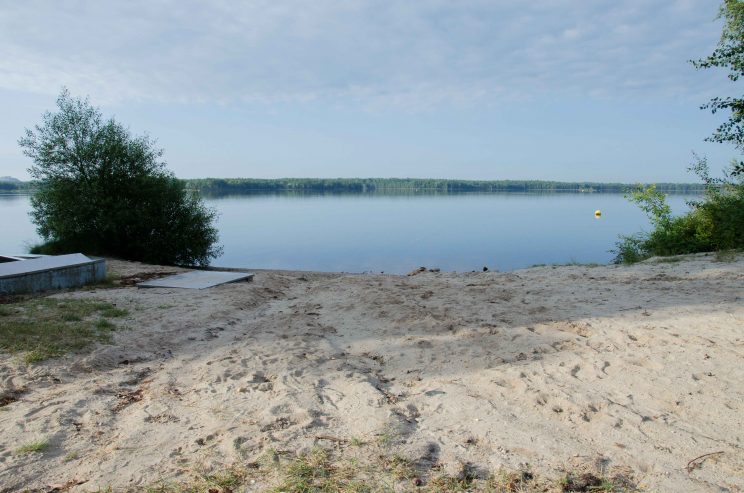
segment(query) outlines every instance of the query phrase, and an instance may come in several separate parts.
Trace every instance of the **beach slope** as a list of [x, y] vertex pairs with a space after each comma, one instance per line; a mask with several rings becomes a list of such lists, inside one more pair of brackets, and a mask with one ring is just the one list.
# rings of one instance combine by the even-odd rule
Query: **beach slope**
[[[336, 457], [401, 457], [415, 474], [403, 477], [393, 488], [414, 490], [439, 474], [485, 476], [500, 470], [525, 471], [561, 492], [561, 477], [586, 471], [655, 492], [744, 491], [744, 255], [722, 261], [709, 254], [628, 266], [546, 266], [511, 272], [457, 273], [423, 272], [413, 276], [333, 274], [258, 270], [253, 282], [229, 284], [205, 290], [137, 289], [132, 282], [178, 269], [115, 261], [108, 266], [121, 277], [120, 286], [63, 293], [55, 297], [104, 300], [128, 312], [118, 319], [113, 344], [100, 344], [85, 352], [32, 364], [6, 353], [0, 361], [0, 392], [6, 397], [0, 409], [0, 490], [87, 491], [110, 487], [115, 491], [139, 490], [161, 479], [184, 479], [195, 470], [255, 463], [268, 452], [296, 456], [324, 446]], [[272, 475], [259, 474], [242, 487], [260, 492], [272, 486]], [[20, 447], [37, 439], [46, 441], [43, 452], [19, 453]]]

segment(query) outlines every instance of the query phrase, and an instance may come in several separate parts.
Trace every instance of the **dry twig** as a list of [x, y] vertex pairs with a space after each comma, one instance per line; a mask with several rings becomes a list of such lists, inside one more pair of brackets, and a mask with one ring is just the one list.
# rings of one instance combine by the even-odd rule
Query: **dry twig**
[[690, 473], [696, 468], [701, 466], [704, 461], [696, 462], [702, 459], [705, 459], [711, 456], [722, 454], [725, 452], [723, 451], [718, 451], [716, 452], [708, 453], [697, 457], [689, 461], [686, 467], [687, 472]]

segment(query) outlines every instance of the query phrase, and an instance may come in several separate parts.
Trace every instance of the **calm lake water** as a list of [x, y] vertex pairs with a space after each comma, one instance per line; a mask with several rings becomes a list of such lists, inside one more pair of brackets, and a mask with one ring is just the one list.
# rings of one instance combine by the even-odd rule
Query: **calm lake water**
[[[207, 204], [219, 211], [220, 242], [224, 247], [224, 255], [212, 263], [217, 266], [328, 271], [406, 273], [419, 266], [438, 267], [445, 271], [466, 271], [488, 269], [509, 270], [545, 263], [589, 262], [608, 263], [614, 255], [610, 252], [620, 234], [629, 234], [650, 227], [643, 213], [620, 194], [536, 194], [492, 193], [409, 196], [361, 195], [248, 195], [206, 199]], [[0, 253], [20, 253], [39, 240], [29, 219], [30, 201], [27, 195], [0, 195], [0, 215], [3, 219], [0, 240]], [[667, 198], [675, 213], [687, 211], [686, 201], [695, 196], [672, 195]], [[601, 219], [594, 218], [596, 208], [602, 211]]]

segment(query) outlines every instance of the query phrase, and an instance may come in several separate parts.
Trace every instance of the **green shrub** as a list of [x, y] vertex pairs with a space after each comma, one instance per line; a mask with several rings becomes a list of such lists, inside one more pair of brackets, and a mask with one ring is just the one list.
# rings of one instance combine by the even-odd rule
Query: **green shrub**
[[650, 256], [645, 248], [645, 236], [641, 233], [631, 235], [620, 235], [620, 241], [616, 242], [616, 247], [613, 251], [616, 255], [613, 261], [616, 264], [620, 263], [631, 264], [644, 260]]
[[700, 175], [707, 187], [702, 201], [691, 203], [691, 210], [685, 215], [672, 217], [663, 193], [657, 192], [653, 186], [637, 189], [627, 196], [635, 202], [649, 215], [653, 228], [650, 232], [621, 237], [614, 250], [616, 254], [615, 263], [633, 263], [654, 256], [667, 256], [692, 253], [744, 249], [744, 182], [741, 175], [729, 174], [726, 179], [711, 179], [708, 174], [707, 164], [704, 159], [698, 159], [692, 169]]
[[744, 247], [744, 183], [741, 182], [737, 184], [725, 186], [723, 190], [714, 194], [698, 207], [705, 221], [705, 227], [709, 229], [710, 241], [714, 250], [738, 249]]
[[44, 113], [43, 121], [18, 141], [25, 153], [34, 161], [29, 173], [39, 181], [37, 191], [32, 198], [32, 219], [45, 243], [33, 249], [35, 253], [55, 254], [77, 252], [106, 255], [154, 263], [187, 265], [206, 264], [220, 253], [217, 243], [217, 231], [213, 224], [217, 213], [204, 206], [198, 195], [190, 191], [168, 171], [161, 159], [163, 151], [155, 147], [153, 140], [146, 136], [133, 137], [129, 131], [113, 119], [104, 121], [100, 112], [86, 100], [72, 98], [64, 89], [57, 101], [58, 113]]

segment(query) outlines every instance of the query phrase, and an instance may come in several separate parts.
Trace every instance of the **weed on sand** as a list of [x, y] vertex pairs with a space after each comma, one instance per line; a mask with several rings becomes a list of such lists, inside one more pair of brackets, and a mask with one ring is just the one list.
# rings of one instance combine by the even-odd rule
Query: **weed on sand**
[[237, 465], [233, 465], [216, 472], [208, 472], [197, 470], [190, 471], [187, 475], [188, 479], [180, 481], [159, 481], [149, 486], [144, 490], [148, 493], [200, 493], [204, 492], [223, 493], [233, 492], [238, 487], [245, 485], [250, 475], [250, 469]]
[[44, 439], [40, 439], [25, 444], [17, 448], [14, 452], [18, 455], [26, 455], [36, 453], [41, 453], [49, 448], [49, 444], [48, 440]]
[[60, 356], [68, 352], [80, 350], [97, 341], [104, 342], [110, 341], [112, 331], [117, 327], [107, 319], [125, 316], [128, 311], [120, 309], [109, 303], [99, 301], [49, 298], [38, 298], [14, 303], [2, 305], [0, 332], [0, 350], [21, 355], [22, 359], [29, 364]]

